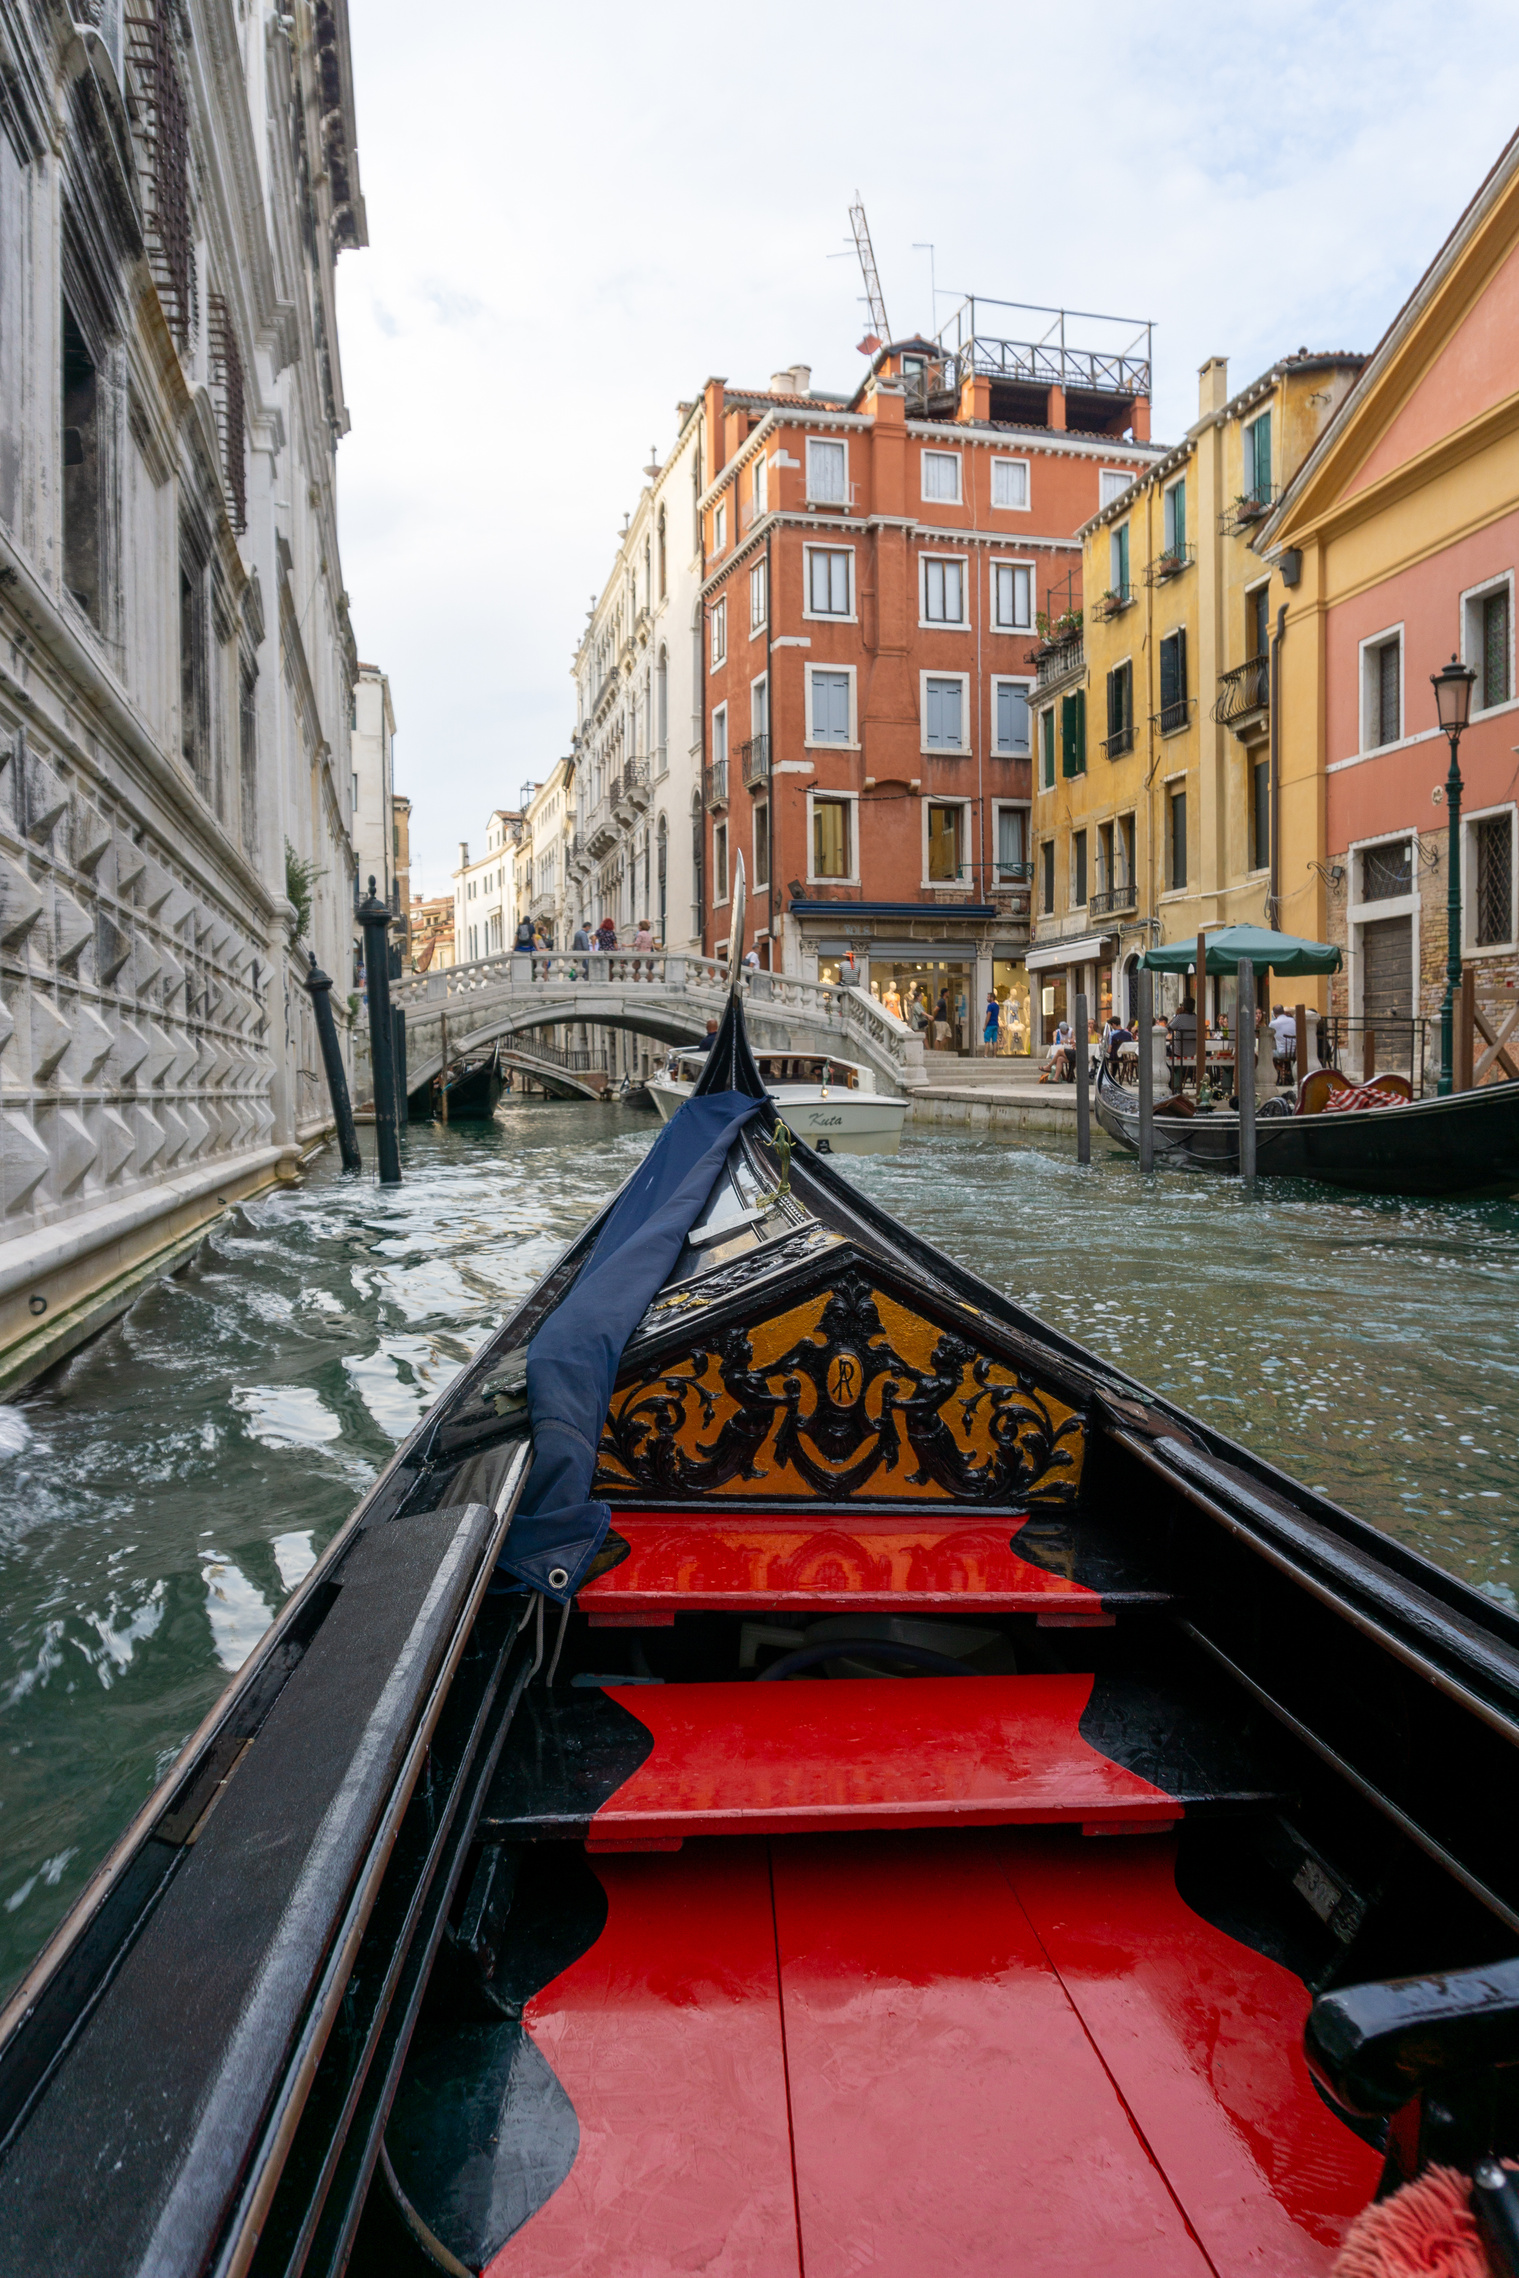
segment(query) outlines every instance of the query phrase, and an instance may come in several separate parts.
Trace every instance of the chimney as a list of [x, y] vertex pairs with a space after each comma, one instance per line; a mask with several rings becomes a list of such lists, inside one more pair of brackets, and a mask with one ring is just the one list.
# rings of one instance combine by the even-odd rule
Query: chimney
[[460, 841], [461, 870], [466, 870], [469, 865], [469, 849], [468, 842]]
[[772, 373], [769, 384], [772, 392], [781, 393], [807, 394], [810, 390], [811, 366], [806, 364], [797, 364]]
[[809, 364], [797, 363], [792, 368], [792, 376], [795, 392], [804, 396], [810, 392], [812, 369]]
[[1228, 366], [1226, 357], [1213, 356], [1200, 368], [1199, 415], [1204, 416], [1222, 411], [1228, 396]]

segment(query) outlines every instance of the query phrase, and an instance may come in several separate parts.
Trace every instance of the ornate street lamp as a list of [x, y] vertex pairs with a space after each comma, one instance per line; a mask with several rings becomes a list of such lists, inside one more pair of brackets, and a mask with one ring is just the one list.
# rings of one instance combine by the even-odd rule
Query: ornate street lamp
[[1453, 1090], [1454, 1007], [1462, 976], [1462, 911], [1459, 826], [1462, 783], [1458, 761], [1458, 743], [1468, 723], [1475, 670], [1465, 666], [1453, 655], [1449, 664], [1431, 678], [1435, 692], [1438, 723], [1450, 743], [1450, 763], [1445, 789], [1448, 824], [1447, 964], [1446, 985], [1441, 1007], [1441, 1059], [1437, 1093], [1443, 1097]]

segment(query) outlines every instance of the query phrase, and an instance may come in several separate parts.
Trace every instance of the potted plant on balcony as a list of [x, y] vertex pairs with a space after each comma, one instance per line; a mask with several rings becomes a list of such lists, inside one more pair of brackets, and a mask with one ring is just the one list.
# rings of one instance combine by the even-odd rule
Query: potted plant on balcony
[[1162, 582], [1179, 573], [1186, 565], [1185, 555], [1175, 550], [1161, 555], [1156, 564], [1156, 580]]
[[1110, 587], [1102, 595], [1099, 604], [1100, 611], [1104, 618], [1110, 619], [1121, 611], [1126, 605], [1129, 597], [1126, 591]]
[[1252, 524], [1264, 518], [1268, 510], [1268, 502], [1252, 493], [1236, 494], [1235, 505], [1235, 520], [1240, 525]]

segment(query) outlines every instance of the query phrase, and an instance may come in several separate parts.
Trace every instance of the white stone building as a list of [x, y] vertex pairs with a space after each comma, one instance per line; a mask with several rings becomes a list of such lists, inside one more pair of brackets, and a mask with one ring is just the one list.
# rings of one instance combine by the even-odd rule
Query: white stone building
[[360, 663], [352, 697], [350, 745], [352, 814], [351, 831], [356, 867], [355, 896], [366, 895], [370, 876], [375, 877], [377, 892], [399, 919], [391, 938], [396, 947], [403, 947], [407, 900], [402, 898], [398, 856], [394, 756], [395, 724], [388, 677], [376, 666]]
[[576, 922], [568, 916], [568, 866], [574, 830], [573, 763], [565, 758], [556, 762], [548, 777], [528, 795], [524, 785], [523, 829], [516, 856], [517, 912], [543, 928], [554, 947], [567, 948]]
[[[523, 828], [523, 811], [494, 809], [487, 825], [485, 854], [472, 861], [468, 841], [460, 842], [461, 864], [453, 874], [455, 907], [454, 963], [462, 964], [512, 947], [518, 918], [516, 858]], [[522, 793], [524, 807], [538, 786], [528, 783]]]
[[348, 426], [337, 349], [333, 277], [339, 251], [364, 244], [345, 0], [140, 0], [81, 0], [76, 11], [0, 3], [0, 1384], [21, 1382], [127, 1303], [221, 1208], [292, 1166], [329, 1117], [289, 889], [346, 1018], [351, 904], [349, 701], [357, 663], [337, 549], [335, 445]]

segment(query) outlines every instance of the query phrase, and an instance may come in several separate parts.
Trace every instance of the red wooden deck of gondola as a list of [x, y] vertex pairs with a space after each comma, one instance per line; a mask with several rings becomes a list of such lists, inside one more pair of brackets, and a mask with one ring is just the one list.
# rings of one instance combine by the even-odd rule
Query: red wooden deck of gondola
[[1089, 1745], [1078, 1728], [1094, 1684], [1089, 1674], [965, 1678], [918, 1684], [886, 1678], [837, 1682], [706, 1684], [604, 1688], [653, 1734], [653, 1750], [590, 1819], [591, 1844], [726, 1834], [1068, 1822], [1136, 1826], [1179, 1819], [1182, 1803]]
[[785, 1610], [876, 1612], [940, 1610], [1097, 1616], [1108, 1603], [1164, 1602], [1162, 1590], [1099, 1591], [1019, 1557], [1015, 1541], [1029, 1514], [967, 1520], [936, 1512], [849, 1518], [792, 1512], [715, 1513], [698, 1510], [679, 1512], [614, 1512], [612, 1526], [630, 1544], [629, 1556], [581, 1590], [576, 1603], [602, 1626], [608, 1616], [633, 1612]]

